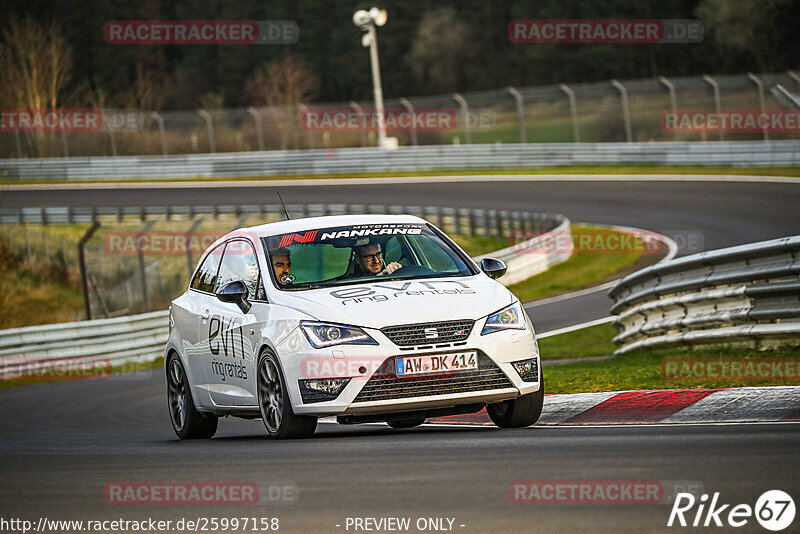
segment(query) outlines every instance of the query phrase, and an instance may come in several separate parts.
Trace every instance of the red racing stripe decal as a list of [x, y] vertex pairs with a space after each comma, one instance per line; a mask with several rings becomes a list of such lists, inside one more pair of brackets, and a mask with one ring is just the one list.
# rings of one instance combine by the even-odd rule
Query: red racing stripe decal
[[720, 389], [692, 389], [685, 390], [630, 391], [620, 393], [579, 414], [563, 422], [565, 424], [618, 424], [657, 423], [713, 393]]

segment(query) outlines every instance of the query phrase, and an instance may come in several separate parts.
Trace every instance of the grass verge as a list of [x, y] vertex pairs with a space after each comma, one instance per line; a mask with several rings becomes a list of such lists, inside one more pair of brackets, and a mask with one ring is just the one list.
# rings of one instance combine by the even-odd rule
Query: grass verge
[[616, 335], [616, 331], [611, 324], [607, 323], [545, 338], [539, 340], [540, 355], [543, 360], [591, 357], [611, 355], [617, 347], [612, 343], [612, 339]]
[[572, 229], [573, 243], [580, 243], [583, 237], [589, 238], [590, 245], [580, 248], [566, 261], [556, 265], [542, 273], [508, 287], [522, 302], [553, 296], [575, 290], [586, 288], [618, 277], [656, 262], [663, 254], [646, 253], [643, 248], [636, 246], [629, 248], [620, 247], [616, 249], [607, 245], [619, 242], [624, 234], [607, 228], [573, 224]]
[[726, 388], [730, 387], [800, 385], [798, 366], [800, 359], [800, 349], [796, 347], [762, 352], [752, 349], [718, 347], [686, 348], [682, 347], [634, 351], [608, 360], [580, 362], [546, 367], [547, 393], [566, 393], [635, 390], [698, 388]]
[[39, 384], [52, 382], [74, 380], [98, 380], [109, 379], [115, 375], [124, 375], [125, 380], [147, 379], [154, 373], [163, 368], [164, 359], [162, 355], [153, 360], [145, 362], [127, 362], [107, 368], [96, 368], [84, 373], [82, 377], [76, 377], [74, 370], [72, 375], [63, 376], [67, 373], [61, 367], [68, 365], [67, 362], [44, 364], [37, 369], [21, 370], [19, 378], [6, 378], [0, 379], [0, 389], [18, 386]]

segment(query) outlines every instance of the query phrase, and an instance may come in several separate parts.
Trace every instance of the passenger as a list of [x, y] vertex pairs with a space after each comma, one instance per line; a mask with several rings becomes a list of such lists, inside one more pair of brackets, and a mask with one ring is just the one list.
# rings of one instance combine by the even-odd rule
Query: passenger
[[392, 262], [387, 265], [384, 264], [383, 253], [379, 244], [369, 244], [353, 247], [355, 258], [355, 269], [354, 273], [356, 276], [375, 275], [383, 275], [390, 274], [403, 267], [399, 262]]
[[283, 247], [270, 251], [270, 257], [275, 275], [275, 277], [281, 287], [285, 287], [291, 285], [295, 278], [291, 273], [291, 267], [290, 252], [288, 248]]

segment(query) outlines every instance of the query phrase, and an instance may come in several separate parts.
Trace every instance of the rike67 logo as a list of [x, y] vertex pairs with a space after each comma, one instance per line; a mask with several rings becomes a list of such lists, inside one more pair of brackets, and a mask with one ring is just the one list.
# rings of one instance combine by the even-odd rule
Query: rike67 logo
[[715, 491], [709, 503], [709, 494], [702, 494], [698, 500], [691, 493], [678, 493], [674, 503], [666, 526], [717, 527], [728, 526], [736, 528], [744, 526], [754, 517], [759, 524], [764, 528], [771, 531], [782, 531], [792, 524], [796, 511], [795, 504], [790, 495], [780, 490], [771, 490], [762, 494], [757, 500], [754, 507], [747, 504], [740, 504], [736, 505], [724, 504], [720, 501], [720, 493]]

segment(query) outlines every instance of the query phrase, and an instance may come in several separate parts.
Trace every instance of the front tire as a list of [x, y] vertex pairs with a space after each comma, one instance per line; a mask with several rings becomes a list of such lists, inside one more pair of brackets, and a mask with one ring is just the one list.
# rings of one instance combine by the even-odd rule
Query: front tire
[[499, 403], [488, 405], [486, 409], [490, 418], [495, 425], [501, 428], [518, 428], [531, 426], [537, 422], [542, 412], [544, 395], [544, 377], [540, 370], [540, 387], [538, 391], [513, 399]]
[[176, 435], [181, 439], [207, 439], [213, 437], [218, 427], [218, 417], [211, 415], [204, 415], [197, 411], [194, 404], [185, 370], [177, 354], [171, 353], [167, 365], [167, 396], [171, 422]]
[[268, 347], [260, 354], [257, 377], [258, 402], [263, 422], [270, 437], [277, 439], [305, 438], [313, 435], [316, 429], [317, 417], [295, 415], [292, 409], [285, 380], [277, 357]]

